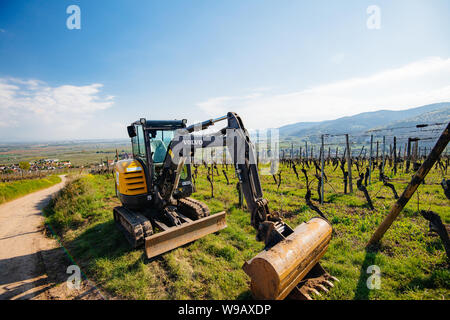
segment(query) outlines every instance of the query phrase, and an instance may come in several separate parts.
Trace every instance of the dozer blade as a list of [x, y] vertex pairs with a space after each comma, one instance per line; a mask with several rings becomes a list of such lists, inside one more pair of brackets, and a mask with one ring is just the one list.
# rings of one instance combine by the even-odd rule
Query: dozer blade
[[[325, 220], [320, 218], [313, 218], [307, 222], [300, 225], [294, 229], [294, 232], [281, 241], [270, 248], [261, 252], [256, 256], [244, 264], [243, 269], [251, 277], [251, 290], [254, 298], [259, 299], [266, 299], [277, 300], [286, 298], [291, 292], [300, 290], [298, 286], [302, 285], [301, 281], [306, 279], [307, 275], [313, 274], [318, 277], [316, 280], [322, 276], [328, 282], [321, 282], [317, 284], [331, 283], [327, 279], [331, 280], [335, 279], [327, 274], [320, 266], [318, 262], [325, 253], [331, 240], [332, 228], [330, 224]], [[316, 270], [323, 270], [322, 274], [315, 273]], [[300, 291], [307, 293], [304, 289]]]
[[145, 238], [145, 249], [147, 258], [151, 258], [178, 247], [198, 239], [211, 233], [216, 232], [226, 227], [226, 213], [225, 211], [190, 222], [184, 223], [182, 225], [173, 227], [167, 230]]

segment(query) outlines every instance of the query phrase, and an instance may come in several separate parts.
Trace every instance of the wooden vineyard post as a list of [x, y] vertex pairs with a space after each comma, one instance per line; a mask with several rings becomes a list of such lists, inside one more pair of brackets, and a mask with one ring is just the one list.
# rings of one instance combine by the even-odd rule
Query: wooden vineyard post
[[323, 204], [324, 198], [324, 156], [325, 152], [324, 151], [324, 136], [322, 133], [321, 138], [321, 200], [321, 204]]
[[418, 161], [420, 157], [420, 150], [419, 143], [420, 139], [419, 138], [416, 142], [416, 149], [415, 151], [416, 161]]
[[379, 154], [379, 142], [377, 139], [376, 144], [376, 158], [375, 156], [377, 163], [378, 166]]
[[450, 135], [449, 131], [450, 125], [450, 121], [427, 158], [412, 178], [410, 182], [400, 197], [395, 203], [391, 209], [388, 215], [379, 226], [368, 243], [368, 246], [378, 243], [408, 202], [433, 166], [436, 162], [447, 145], [450, 139]]
[[257, 170], [259, 170], [260, 155], [261, 145], [260, 147], [259, 135], [259, 131], [257, 131], [256, 134], [256, 141], [255, 145], [256, 153], [256, 162]]
[[408, 173], [409, 171], [411, 156], [411, 138], [408, 138], [407, 151], [407, 156], [406, 167], [406, 171], [404, 172]]
[[413, 161], [416, 162], [418, 158], [418, 144], [419, 140], [417, 138], [414, 142], [413, 151]]
[[243, 197], [242, 186], [240, 182], [238, 182], [237, 185], [238, 192], [239, 208], [242, 208], [243, 206]]
[[397, 149], [396, 136], [394, 136], [393, 139], [393, 149], [394, 155], [393, 153], [394, 163], [394, 173], [396, 176], [397, 172]]
[[224, 146], [222, 149], [222, 164], [225, 165], [227, 164], [227, 155], [226, 157], [227, 153], [226, 155], [227, 150]]
[[385, 161], [385, 157], [386, 149], [385, 151], [386, 144], [386, 140], [384, 135], [383, 137], [383, 144], [382, 159], [383, 157], [382, 162], [382, 175], [384, 175]]
[[369, 166], [369, 185], [371, 184], [371, 180], [372, 166], [372, 161], [373, 145], [373, 135], [371, 135], [370, 142], [370, 149]]
[[348, 176], [349, 192], [351, 193], [353, 192], [352, 179], [352, 172], [351, 155], [351, 151], [349, 141], [349, 136], [350, 135], [346, 134], [346, 139], [347, 157], [348, 172]]
[[305, 161], [308, 161], [308, 145], [306, 140], [305, 143]]

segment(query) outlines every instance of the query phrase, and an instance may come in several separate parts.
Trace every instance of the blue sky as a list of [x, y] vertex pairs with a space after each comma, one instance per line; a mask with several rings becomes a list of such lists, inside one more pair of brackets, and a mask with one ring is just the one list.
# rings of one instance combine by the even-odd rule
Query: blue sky
[[[132, 1], [118, 0], [100, 1], [60, 0], [56, 1], [18, 0], [1, 0], [0, 5], [0, 113], [0, 141], [15, 140], [109, 138], [126, 137], [126, 124], [141, 117], [156, 119], [187, 118], [189, 122], [200, 121], [231, 111], [239, 112], [249, 128], [267, 128], [300, 121], [316, 121], [381, 109], [403, 109], [433, 102], [450, 101], [450, 2], [445, 0], [365, 1], [235, 0], [211, 1]], [[81, 8], [81, 30], [68, 30], [66, 8], [74, 3]], [[371, 4], [380, 8], [380, 29], [369, 29], [366, 23], [370, 15], [366, 11]]]

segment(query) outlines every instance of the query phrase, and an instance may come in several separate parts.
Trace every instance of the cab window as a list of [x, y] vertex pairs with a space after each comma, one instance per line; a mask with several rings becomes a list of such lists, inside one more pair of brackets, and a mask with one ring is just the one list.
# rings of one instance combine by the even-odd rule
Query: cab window
[[139, 146], [138, 150], [138, 154], [140, 157], [145, 158], [146, 153], [145, 146], [144, 134], [142, 126], [138, 126], [137, 129], [138, 144]]
[[151, 148], [152, 152], [152, 159], [154, 163], [160, 163], [164, 162], [168, 147], [173, 138], [174, 134], [173, 131], [169, 131], [159, 130], [156, 133], [155, 137], [150, 139]]
[[138, 147], [137, 136], [135, 136], [131, 138], [132, 146], [132, 153], [135, 158], [138, 154]]
[[142, 158], [144, 161], [146, 158], [145, 143], [143, 129], [141, 125], [137, 125], [136, 127], [136, 131], [137, 135], [136, 136], [132, 138], [132, 150], [134, 157], [138, 158]]

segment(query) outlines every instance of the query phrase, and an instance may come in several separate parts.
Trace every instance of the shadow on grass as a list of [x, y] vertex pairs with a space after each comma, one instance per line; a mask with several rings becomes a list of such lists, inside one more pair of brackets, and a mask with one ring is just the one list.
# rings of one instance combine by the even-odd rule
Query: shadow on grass
[[85, 230], [73, 240], [68, 243], [67, 246], [77, 257], [84, 261], [88, 261], [92, 259], [105, 258], [110, 258], [112, 259], [117, 258], [130, 251], [128, 243], [122, 233], [117, 228], [114, 221], [110, 219], [110, 221], [99, 223]]
[[307, 205], [303, 205], [299, 207], [296, 210], [292, 211], [282, 212], [282, 217], [285, 218], [291, 218], [295, 216], [297, 216], [309, 210], [309, 208]]
[[0, 259], [0, 300], [10, 300], [14, 299], [27, 300], [32, 298], [67, 280], [66, 270], [70, 263], [64, 256], [64, 252], [60, 247], [47, 250], [43, 250], [20, 256], [16, 256], [9, 258]]
[[414, 288], [427, 289], [435, 289], [437, 288], [450, 289], [450, 267], [448, 260], [439, 266], [428, 275], [424, 277], [417, 277], [413, 278], [410, 282], [405, 285], [405, 288], [410, 289]]
[[333, 193], [331, 194], [326, 196], [327, 199], [323, 202], [328, 203], [333, 203], [337, 200], [339, 200], [345, 197], [345, 194], [337, 193]]
[[364, 261], [362, 265], [358, 282], [354, 298], [352, 299], [357, 300], [368, 300], [369, 296], [370, 290], [367, 285], [367, 279], [371, 275], [367, 273], [368, 266], [374, 265], [376, 256], [378, 252], [376, 248], [366, 248]]
[[246, 290], [242, 292], [236, 297], [236, 300], [253, 300], [252, 294], [250, 290]]

